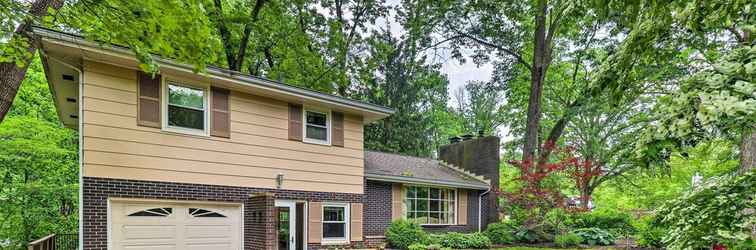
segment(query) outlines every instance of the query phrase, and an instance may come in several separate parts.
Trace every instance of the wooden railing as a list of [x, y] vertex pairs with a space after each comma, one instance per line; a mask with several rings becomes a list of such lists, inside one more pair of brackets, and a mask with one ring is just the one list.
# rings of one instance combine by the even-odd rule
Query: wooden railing
[[41, 239], [31, 242], [28, 246], [28, 250], [76, 250], [78, 246], [78, 234], [51, 234]]
[[55, 234], [52, 234], [45, 237], [35, 241], [29, 243], [28, 250], [56, 250], [55, 237], [56, 239]]

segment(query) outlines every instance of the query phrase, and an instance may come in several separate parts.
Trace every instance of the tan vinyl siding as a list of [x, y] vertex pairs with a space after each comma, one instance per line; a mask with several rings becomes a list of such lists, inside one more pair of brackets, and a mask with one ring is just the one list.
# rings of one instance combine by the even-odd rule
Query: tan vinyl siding
[[82, 119], [83, 127], [84, 176], [207, 184], [276, 188], [276, 174], [284, 174], [283, 188], [292, 190], [363, 193], [363, 175], [362, 124], [359, 117], [345, 116], [345, 147], [324, 146], [288, 140], [287, 128], [288, 103], [235, 91], [229, 95], [229, 107], [231, 114], [231, 139], [189, 135], [162, 131], [156, 128], [136, 126], [136, 75], [135, 71], [87, 61], [84, 68], [85, 72], [82, 104], [84, 111]]

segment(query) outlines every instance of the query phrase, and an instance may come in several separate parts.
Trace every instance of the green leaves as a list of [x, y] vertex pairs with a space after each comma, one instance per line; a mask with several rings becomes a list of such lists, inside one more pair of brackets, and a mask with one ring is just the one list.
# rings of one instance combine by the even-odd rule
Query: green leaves
[[693, 249], [708, 248], [715, 244], [724, 244], [730, 248], [745, 247], [756, 247], [756, 239], [751, 237], [751, 229], [756, 223], [756, 214], [753, 210], [756, 205], [756, 172], [752, 171], [739, 176], [726, 176], [714, 178], [687, 192], [681, 197], [673, 200], [656, 211], [661, 217], [660, 223], [670, 229], [668, 234], [662, 240], [672, 249]]

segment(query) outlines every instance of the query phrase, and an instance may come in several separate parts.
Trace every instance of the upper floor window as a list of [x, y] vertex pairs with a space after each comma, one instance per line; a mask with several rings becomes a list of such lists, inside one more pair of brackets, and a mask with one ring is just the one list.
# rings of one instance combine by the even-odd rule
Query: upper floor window
[[323, 112], [311, 110], [305, 110], [304, 114], [305, 118], [304, 127], [305, 141], [308, 142], [324, 144], [330, 144], [330, 114], [326, 112]]
[[423, 225], [432, 225], [455, 224], [455, 214], [456, 190], [452, 189], [421, 186], [407, 186], [405, 191], [406, 195], [405, 199], [405, 203], [407, 207], [407, 212], [406, 216], [408, 220], [411, 220]]
[[173, 82], [166, 82], [166, 110], [164, 119], [165, 123], [164, 127], [170, 130], [178, 130], [178, 132], [199, 134], [200, 135], [207, 135], [207, 90], [202, 88], [188, 86]]

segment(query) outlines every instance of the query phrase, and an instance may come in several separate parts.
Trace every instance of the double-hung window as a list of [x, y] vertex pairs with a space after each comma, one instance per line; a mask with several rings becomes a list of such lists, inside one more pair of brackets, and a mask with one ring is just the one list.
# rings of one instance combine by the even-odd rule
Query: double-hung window
[[328, 112], [324, 112], [311, 110], [305, 110], [304, 115], [304, 128], [305, 140], [306, 142], [324, 144], [330, 144], [330, 115]]
[[436, 225], [455, 224], [455, 215], [456, 189], [428, 187], [424, 186], [407, 186], [405, 190], [406, 195], [405, 202], [407, 209], [407, 219], [423, 225]]
[[165, 93], [167, 97], [166, 100], [164, 123], [164, 129], [171, 130], [178, 132], [205, 135], [207, 134], [207, 120], [208, 116], [207, 107], [207, 89], [185, 85], [170, 81], [166, 81]]
[[323, 204], [323, 212], [322, 227], [323, 225], [322, 236], [324, 242], [348, 242], [348, 233], [349, 210], [347, 204]]

